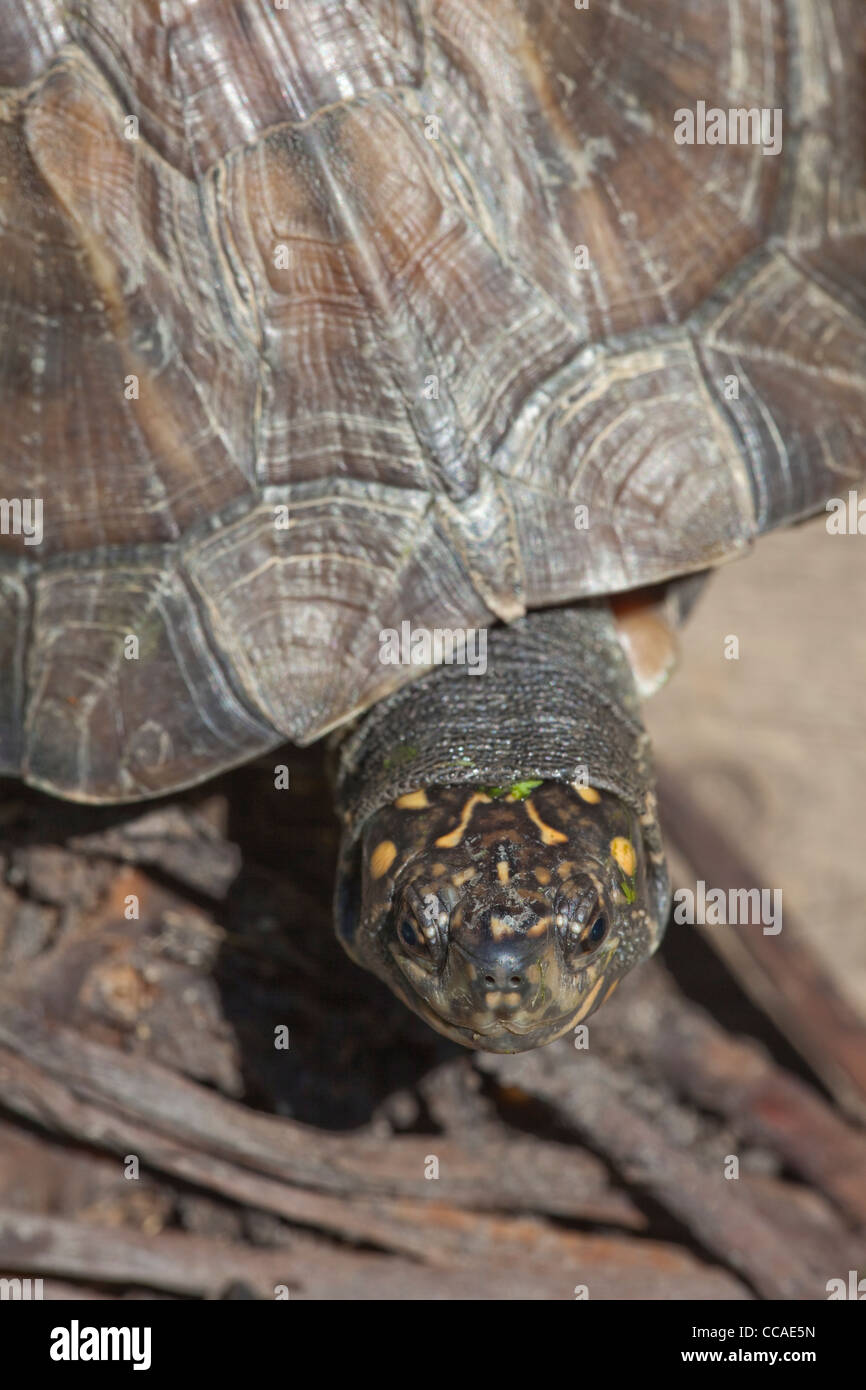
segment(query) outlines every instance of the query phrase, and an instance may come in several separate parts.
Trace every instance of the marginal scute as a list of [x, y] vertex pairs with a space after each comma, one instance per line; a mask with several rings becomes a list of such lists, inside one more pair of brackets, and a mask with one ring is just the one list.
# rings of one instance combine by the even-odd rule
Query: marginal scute
[[[662, 581], [672, 575], [700, 569], [742, 551], [756, 531], [750, 481], [734, 433], [707, 388], [691, 339], [684, 335], [630, 352], [602, 354], [593, 365], [576, 361], [541, 389], [517, 420], [498, 467], [508, 476], [526, 575], [528, 607], [542, 606], [580, 595], [607, 593]], [[577, 507], [588, 508], [588, 525], [578, 524]]]
[[286, 736], [306, 742], [337, 722], [353, 699], [360, 708], [417, 673], [417, 668], [382, 663], [380, 633], [409, 621], [414, 627], [456, 627], [462, 620], [490, 621], [468, 577], [430, 517], [424, 494], [344, 482], [287, 492], [273, 489], [273, 496], [288, 499], [289, 528], [275, 527], [273, 504], [266, 504], [192, 547], [186, 559], [187, 570], [202, 599], [216, 643], [235, 670], [252, 704]]
[[[827, 499], [863, 476], [866, 449], [866, 319], [849, 303], [842, 287], [794, 263], [786, 253], [778, 252], [758, 259], [750, 274], [739, 277], [728, 294], [721, 294], [705, 310], [699, 348], [708, 380], [713, 381], [720, 408], [725, 410], [740, 440], [754, 491], [757, 529], [761, 531], [822, 509]], [[724, 393], [724, 382], [737, 381], [737, 396]]]
[[181, 785], [201, 779], [217, 767], [244, 761], [276, 742], [276, 732], [241, 702], [214, 658], [194, 603], [178, 579], [164, 568], [117, 568], [47, 572], [37, 581], [28, 677], [30, 700], [25, 730], [24, 774], [32, 783], [75, 800], [134, 799], [158, 793], [164, 785]]

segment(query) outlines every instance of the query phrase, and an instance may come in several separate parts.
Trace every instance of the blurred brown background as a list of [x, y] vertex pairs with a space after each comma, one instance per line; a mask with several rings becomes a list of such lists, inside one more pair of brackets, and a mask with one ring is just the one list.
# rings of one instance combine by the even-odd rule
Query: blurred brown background
[[[766, 538], [747, 559], [715, 572], [684, 634], [680, 671], [644, 710], [659, 760], [683, 779], [702, 808], [738, 839], [761, 870], [764, 885], [783, 889], [784, 900], [809, 932], [809, 944], [842, 991], [866, 1015], [866, 536], [829, 536], [822, 519]], [[739, 661], [724, 659], [725, 637], [739, 636]]]

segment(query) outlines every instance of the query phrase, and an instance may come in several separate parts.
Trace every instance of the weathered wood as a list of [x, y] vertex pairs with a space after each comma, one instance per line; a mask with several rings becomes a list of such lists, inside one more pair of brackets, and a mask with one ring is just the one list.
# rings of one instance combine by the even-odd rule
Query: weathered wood
[[[514, 1136], [503, 1143], [489, 1140], [473, 1148], [443, 1137], [394, 1137], [384, 1142], [371, 1135], [337, 1136], [254, 1113], [159, 1068], [78, 1038], [72, 1031], [29, 1021], [29, 1051], [45, 1068], [5, 1048], [0, 1051], [0, 1099], [9, 1109], [69, 1136], [120, 1154], [137, 1153], [144, 1163], [253, 1205], [339, 1230], [344, 1211], [301, 1187], [336, 1194], [410, 1196], [419, 1202], [445, 1200], [458, 1206], [528, 1210], [584, 1219], [591, 1218], [638, 1230], [645, 1220], [626, 1195], [612, 1189], [600, 1162], [581, 1150]], [[24, 1039], [23, 1027], [10, 1026], [6, 1010], [0, 1017], [0, 1037]], [[427, 1157], [434, 1154], [441, 1174], [435, 1183], [424, 1179]], [[360, 1238], [372, 1237], [368, 1228], [353, 1232]]]
[[788, 1240], [771, 1224], [735, 1182], [725, 1180], [721, 1154], [715, 1174], [699, 1166], [687, 1152], [674, 1150], [652, 1123], [616, 1097], [615, 1080], [607, 1063], [558, 1043], [547, 1049], [509, 1057], [483, 1056], [482, 1068], [542, 1099], [587, 1142], [608, 1156], [628, 1182], [640, 1187], [686, 1224], [703, 1246], [749, 1281], [763, 1297], [773, 1299], [821, 1298], [828, 1275], [812, 1265], [808, 1249], [793, 1250]]
[[[348, 1282], [356, 1298], [364, 1273], [374, 1281], [365, 1297], [575, 1298], [575, 1285], [588, 1285], [590, 1297], [743, 1299], [749, 1294], [732, 1277], [702, 1267], [694, 1258], [660, 1243], [575, 1234], [531, 1222], [459, 1215], [460, 1226], [471, 1228], [477, 1241], [467, 1249], [459, 1227], [449, 1230], [459, 1260], [432, 1271], [410, 1261], [350, 1252], [326, 1254], [324, 1246], [301, 1240], [282, 1250], [264, 1250], [167, 1232], [156, 1238], [16, 1211], [0, 1210], [0, 1266], [26, 1274], [48, 1274], [125, 1284], [132, 1283], [203, 1298], [225, 1296], [233, 1283], [242, 1282], [259, 1298], [274, 1298], [275, 1286], [286, 1285], [291, 1297], [341, 1297], [340, 1285]], [[444, 1212], [439, 1221], [448, 1229]]]
[[154, 865], [180, 883], [214, 898], [223, 898], [240, 868], [242, 857], [239, 847], [219, 834], [210, 821], [189, 806], [175, 803], [160, 807], [101, 831], [72, 837], [68, 842], [71, 849], [86, 855], [99, 855], [139, 865]]
[[731, 1118], [744, 1137], [773, 1148], [793, 1170], [827, 1194], [852, 1220], [866, 1222], [866, 1136], [845, 1123], [809, 1086], [775, 1066], [761, 1048], [747, 1039], [732, 1039], [699, 1009], [678, 1004], [662, 1011], [657, 1025], [643, 1033], [643, 1049], [693, 1102]]

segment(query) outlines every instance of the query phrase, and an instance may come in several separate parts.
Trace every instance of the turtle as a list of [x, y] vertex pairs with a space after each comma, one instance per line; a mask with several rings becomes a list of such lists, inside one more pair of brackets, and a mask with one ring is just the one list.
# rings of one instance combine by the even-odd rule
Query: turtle
[[547, 1043], [581, 1024], [661, 941], [671, 896], [641, 704], [674, 667], [677, 630], [710, 570], [747, 554], [760, 535], [857, 501], [866, 461], [866, 11], [861, 0], [652, 0], [137, 0], [0, 0], [0, 399], [0, 771], [82, 803], [133, 802], [183, 789], [283, 744], [327, 739], [342, 837], [335, 890], [335, 928], [344, 948], [441, 1033], [467, 1047], [516, 1052]]

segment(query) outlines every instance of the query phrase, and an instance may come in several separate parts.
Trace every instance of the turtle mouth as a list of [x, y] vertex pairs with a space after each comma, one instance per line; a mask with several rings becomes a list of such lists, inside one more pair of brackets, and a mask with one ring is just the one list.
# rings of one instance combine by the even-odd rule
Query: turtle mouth
[[510, 1033], [520, 1036], [526, 1036], [531, 1033], [538, 1030], [541, 1025], [546, 1029], [568, 1024], [573, 1015], [574, 1011], [570, 1012], [557, 1018], [550, 1019], [546, 1018], [536, 1023], [522, 1026], [502, 1020], [498, 1021], [501, 1027]]
[[461, 1041], [466, 1040], [470, 1046], [477, 1046], [477, 1039], [503, 1040], [503, 1032], [515, 1037], [526, 1038], [536, 1033], [543, 1033], [545, 1041], [551, 1041], [569, 1026], [575, 1010], [569, 1012], [556, 1018], [544, 1018], [532, 1023], [522, 1026], [497, 1018], [483, 1027], [474, 1027], [454, 1022], [427, 1003], [427, 1011], [430, 1017], [436, 1020], [445, 1027], [452, 1036], [458, 1036]]

